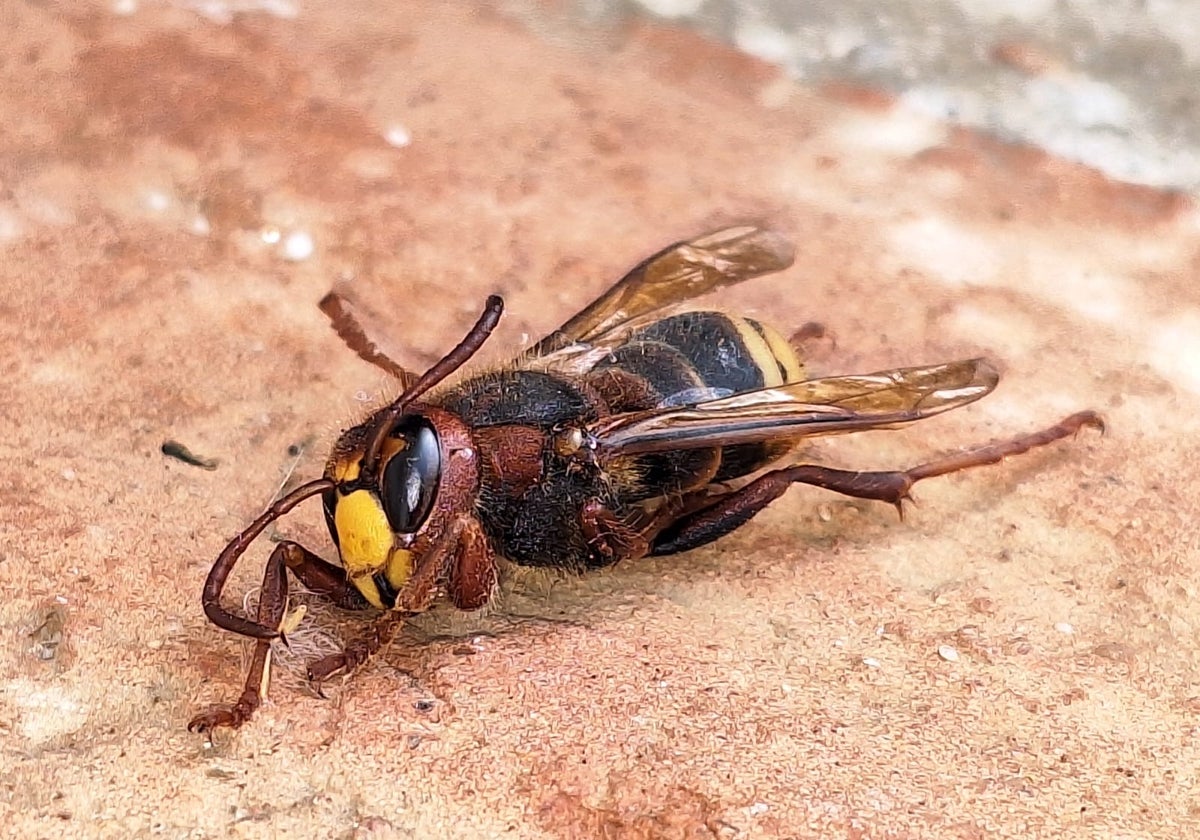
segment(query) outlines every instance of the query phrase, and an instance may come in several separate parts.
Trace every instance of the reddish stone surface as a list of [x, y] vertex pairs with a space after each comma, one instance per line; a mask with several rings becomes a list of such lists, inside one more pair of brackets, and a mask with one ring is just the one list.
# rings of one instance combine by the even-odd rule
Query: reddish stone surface
[[[0, 87], [0, 334], [3, 338], [0, 586], [0, 732], [7, 758], [0, 819], [20, 836], [128, 836], [939, 837], [1169, 835], [1191, 824], [1199, 612], [1195, 596], [1200, 318], [1196, 210], [1190, 199], [1112, 182], [1078, 165], [927, 122], [868, 92], [807, 91], [753, 60], [688, 35], [650, 28], [580, 32], [550, 14], [484, 12], [474, 4], [308, 2], [294, 21], [248, 12], [221, 26], [172, 5], [148, 5], [125, 18], [100, 5], [9, 4]], [[486, 353], [493, 361], [562, 320], [638, 259], [670, 241], [742, 219], [769, 222], [799, 243], [797, 267], [730, 292], [719, 302], [790, 329], [818, 319], [830, 333], [813, 351], [816, 373], [852, 372], [986, 354], [1005, 372], [999, 390], [981, 403], [908, 429], [820, 441], [802, 456], [840, 467], [897, 468], [967, 444], [1041, 427], [1081, 407], [1104, 411], [1111, 430], [993, 468], [926, 483], [903, 523], [889, 509], [796, 488], [746, 528], [711, 548], [576, 579], [507, 570], [498, 603], [482, 616], [431, 613], [372, 666], [317, 700], [283, 667], [268, 705], [238, 734], [219, 733], [211, 750], [183, 728], [200, 707], [240, 691], [242, 644], [203, 620], [199, 587], [215, 554], [277, 491], [302, 444], [296, 477], [316, 475], [334, 436], [391, 386], [339, 344], [315, 305], [333, 283], [346, 283], [374, 314], [369, 326], [400, 360], [420, 368], [455, 342], [491, 291], [505, 294], [509, 312]], [[297, 652], [315, 651], [355, 621], [316, 613], [295, 636]], [[279, 522], [279, 530], [333, 556], [316, 506]], [[158, 447], [169, 437], [221, 462], [213, 472], [165, 459]], [[270, 544], [253, 547], [229, 597], [252, 591]], [[288, 262], [279, 246], [298, 230], [313, 237], [312, 257]], [[412, 142], [386, 142], [399, 125]]]

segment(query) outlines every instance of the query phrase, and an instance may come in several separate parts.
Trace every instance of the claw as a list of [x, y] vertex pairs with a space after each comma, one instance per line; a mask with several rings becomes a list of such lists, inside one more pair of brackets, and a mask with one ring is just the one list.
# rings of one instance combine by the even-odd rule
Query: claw
[[309, 682], [318, 685], [326, 681], [332, 676], [347, 667], [345, 653], [329, 655], [312, 663], [306, 669]]
[[1085, 427], [1089, 427], [1095, 429], [1103, 436], [1107, 431], [1107, 427], [1103, 417], [1096, 412], [1092, 411], [1085, 411], [1075, 415], [1073, 419], [1078, 425], [1076, 434]]
[[913, 496], [906, 490], [899, 497], [896, 501], [892, 503], [896, 509], [900, 520], [903, 522], [905, 517], [904, 510], [904, 502], [917, 507], [917, 503]]

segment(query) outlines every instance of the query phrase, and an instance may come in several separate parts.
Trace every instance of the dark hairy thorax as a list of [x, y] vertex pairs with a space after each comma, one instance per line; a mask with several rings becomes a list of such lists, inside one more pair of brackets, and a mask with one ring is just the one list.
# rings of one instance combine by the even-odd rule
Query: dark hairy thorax
[[611, 414], [649, 409], [688, 395], [720, 396], [758, 388], [783, 377], [783, 363], [748, 346], [747, 330], [760, 329], [756, 323], [717, 312], [688, 312], [659, 320], [639, 330], [586, 373], [574, 376], [549, 370], [505, 369], [470, 377], [431, 400], [470, 426], [480, 457], [479, 516], [497, 552], [518, 564], [586, 569], [612, 562], [591, 548], [580, 525], [580, 511], [587, 503], [598, 503], [619, 519], [635, 515], [640, 504], [650, 499], [681, 494], [756, 471], [780, 455], [780, 448], [756, 444], [649, 454], [622, 459], [600, 471], [558, 454], [551, 443], [555, 432], [565, 427], [578, 426]]

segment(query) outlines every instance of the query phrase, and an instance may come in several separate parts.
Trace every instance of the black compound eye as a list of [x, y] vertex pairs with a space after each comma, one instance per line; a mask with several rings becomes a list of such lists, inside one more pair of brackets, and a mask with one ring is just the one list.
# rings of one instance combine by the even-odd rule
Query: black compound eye
[[395, 533], [413, 533], [421, 527], [433, 506], [440, 475], [440, 449], [436, 432], [428, 421], [420, 417], [404, 418], [393, 431], [392, 437], [404, 441], [404, 447], [389, 459], [382, 473], [382, 496], [384, 509], [392, 529]]

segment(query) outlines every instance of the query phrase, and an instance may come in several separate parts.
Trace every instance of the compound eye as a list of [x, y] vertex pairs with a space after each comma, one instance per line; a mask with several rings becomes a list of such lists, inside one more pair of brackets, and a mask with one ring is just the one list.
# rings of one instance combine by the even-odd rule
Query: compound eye
[[421, 527], [433, 506], [440, 475], [440, 449], [436, 432], [428, 421], [420, 417], [401, 419], [391, 436], [402, 442], [403, 447], [389, 459], [382, 473], [382, 492], [383, 504], [390, 526], [395, 533], [413, 533]]

